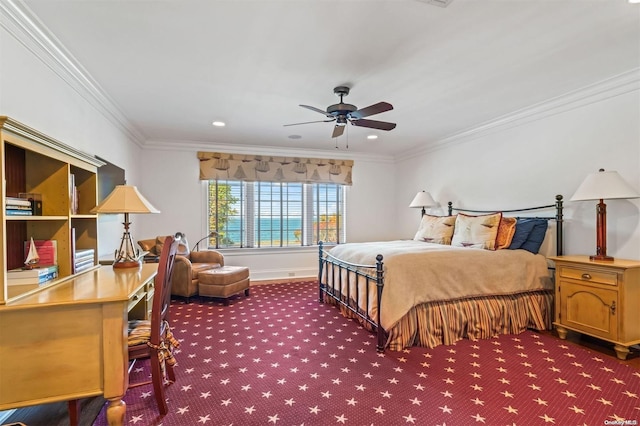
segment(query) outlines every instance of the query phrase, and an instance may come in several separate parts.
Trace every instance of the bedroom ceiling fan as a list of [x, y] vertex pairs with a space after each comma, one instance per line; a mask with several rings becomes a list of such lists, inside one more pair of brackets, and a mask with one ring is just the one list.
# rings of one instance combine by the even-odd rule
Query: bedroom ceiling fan
[[361, 109], [351, 104], [347, 104], [343, 102], [343, 97], [349, 94], [350, 88], [346, 86], [339, 86], [334, 88], [334, 92], [340, 99], [340, 103], [328, 106], [326, 111], [312, 106], [304, 105], [299, 106], [325, 115], [329, 119], [323, 120], [313, 121], [289, 124], [283, 126], [290, 126], [322, 122], [335, 122], [332, 138], [340, 137], [343, 134], [345, 127], [348, 123], [357, 126], [389, 131], [396, 127], [396, 123], [365, 119], [363, 118], [373, 115], [388, 111], [393, 109], [392, 105], [386, 102], [380, 102]]

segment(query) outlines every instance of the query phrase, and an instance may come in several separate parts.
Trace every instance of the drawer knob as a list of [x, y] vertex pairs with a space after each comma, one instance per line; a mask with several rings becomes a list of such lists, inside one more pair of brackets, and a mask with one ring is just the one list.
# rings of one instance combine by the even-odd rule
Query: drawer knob
[[592, 278], [590, 274], [586, 273], [583, 273], [582, 275], [582, 279], [586, 280], [590, 280]]

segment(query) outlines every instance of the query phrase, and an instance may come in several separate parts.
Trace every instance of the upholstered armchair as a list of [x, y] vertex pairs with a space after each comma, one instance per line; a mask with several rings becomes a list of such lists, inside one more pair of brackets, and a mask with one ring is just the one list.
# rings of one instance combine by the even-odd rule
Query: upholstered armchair
[[[212, 250], [196, 251], [190, 251], [187, 246], [180, 244], [173, 269], [171, 294], [174, 295], [188, 298], [198, 294], [198, 273], [202, 271], [217, 268], [224, 266], [224, 257], [220, 252]], [[159, 236], [154, 239], [141, 240], [137, 243], [143, 250], [149, 252], [149, 255], [156, 255], [156, 253], [161, 253], [165, 237]]]

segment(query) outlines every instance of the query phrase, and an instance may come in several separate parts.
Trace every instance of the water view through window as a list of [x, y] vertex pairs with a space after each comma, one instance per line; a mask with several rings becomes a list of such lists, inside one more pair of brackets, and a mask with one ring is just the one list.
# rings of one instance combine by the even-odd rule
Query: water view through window
[[315, 245], [319, 241], [334, 243], [340, 243], [345, 241], [344, 216], [345, 188], [340, 184], [317, 184], [266, 182], [220, 181], [209, 181], [208, 197], [210, 230], [217, 230], [219, 234], [217, 240], [210, 241], [210, 246], [225, 247], [282, 247]]

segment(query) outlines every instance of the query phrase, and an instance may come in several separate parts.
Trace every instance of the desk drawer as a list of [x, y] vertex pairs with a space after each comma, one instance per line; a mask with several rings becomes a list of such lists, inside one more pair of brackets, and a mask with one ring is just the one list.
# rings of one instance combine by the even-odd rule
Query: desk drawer
[[587, 282], [616, 286], [618, 285], [618, 274], [614, 272], [600, 271], [588, 269], [568, 267], [561, 267], [559, 271], [560, 277]]
[[145, 299], [146, 293], [146, 289], [142, 286], [129, 300], [128, 307], [128, 311], [131, 312], [134, 308], [140, 301]]

